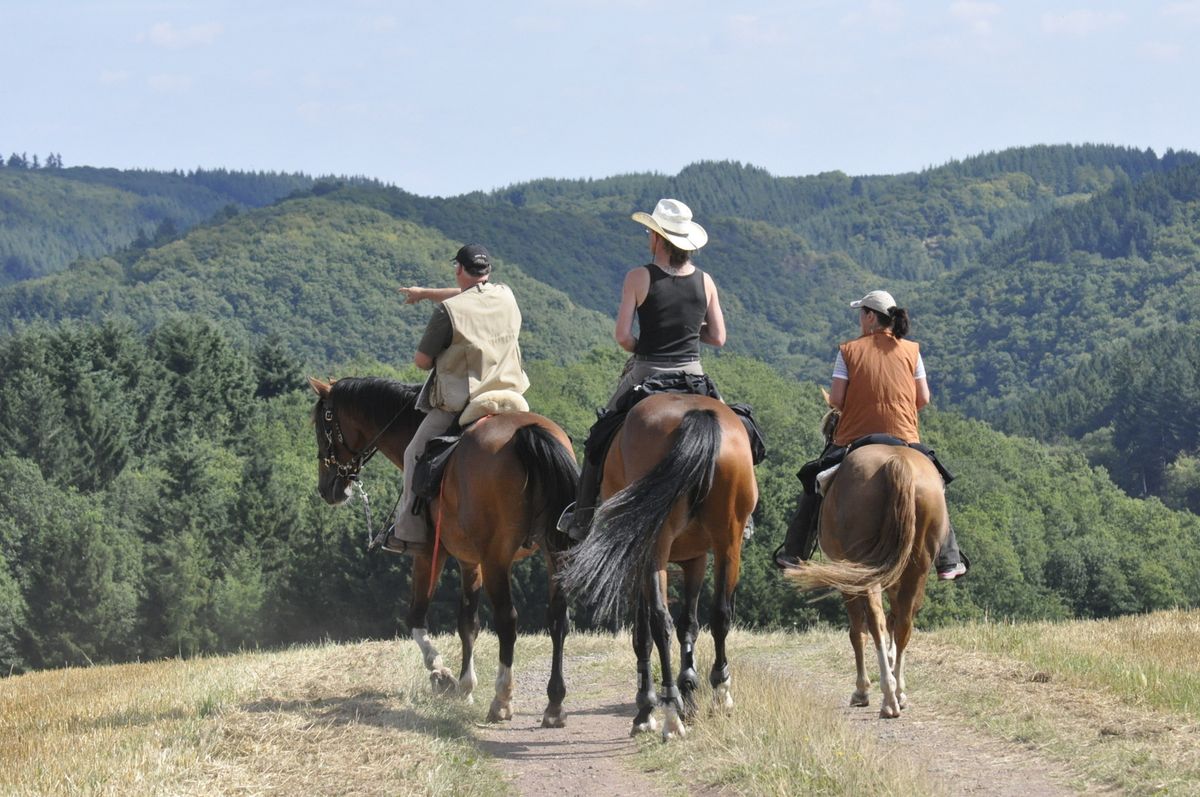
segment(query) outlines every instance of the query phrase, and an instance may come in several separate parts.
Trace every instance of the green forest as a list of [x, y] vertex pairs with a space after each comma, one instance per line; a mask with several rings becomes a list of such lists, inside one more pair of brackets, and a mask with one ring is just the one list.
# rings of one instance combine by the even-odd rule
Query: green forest
[[[406, 558], [366, 555], [361, 507], [327, 507], [316, 495], [316, 444], [304, 376], [376, 375], [418, 382], [410, 360], [430, 308], [403, 305], [398, 285], [450, 283], [449, 258], [465, 240], [484, 242], [497, 258], [496, 279], [512, 285], [522, 306], [530, 404], [581, 440], [623, 366], [610, 330], [623, 274], [644, 259], [644, 238], [628, 215], [672, 194], [691, 204], [712, 240], [696, 259], [719, 285], [730, 336], [725, 350], [705, 350], [705, 366], [729, 401], [750, 402], [767, 435], [768, 459], [757, 468], [762, 495], [737, 594], [737, 622], [754, 627], [800, 627], [841, 618], [841, 601], [797, 594], [768, 564], [797, 496], [796, 469], [820, 450], [817, 427], [836, 343], [857, 333], [847, 302], [882, 286], [909, 308], [930, 374], [935, 403], [923, 413], [923, 437], [959, 476], [947, 493], [955, 525], [974, 566], [962, 584], [931, 584], [920, 622], [929, 625], [985, 616], [1017, 619], [1109, 616], [1198, 603], [1200, 577], [1200, 418], [1191, 400], [1200, 378], [1192, 307], [1200, 306], [1200, 158], [1088, 144], [1005, 150], [907, 175], [781, 177], [738, 163], [697, 163], [675, 175], [643, 174], [582, 181], [546, 180], [448, 199], [425, 198], [371, 182], [217, 172], [174, 174], [5, 164], [0, 170], [0, 262], [21, 260], [0, 281], [0, 469], [10, 486], [0, 500], [0, 672], [203, 653], [331, 638], [391, 637], [401, 628], [408, 592]], [[536, 557], [516, 569], [522, 628], [541, 628], [546, 578]], [[374, 461], [363, 475], [377, 513], [396, 500], [401, 475], [387, 461]], [[435, 595], [431, 626], [452, 629], [458, 579], [450, 574]]]

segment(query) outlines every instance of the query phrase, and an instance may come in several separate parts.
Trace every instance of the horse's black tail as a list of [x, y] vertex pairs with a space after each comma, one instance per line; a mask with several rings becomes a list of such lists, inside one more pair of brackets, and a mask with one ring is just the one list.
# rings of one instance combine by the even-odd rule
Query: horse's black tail
[[588, 602], [594, 605], [598, 622], [619, 621], [626, 601], [642, 583], [652, 558], [660, 532], [677, 501], [686, 497], [689, 519], [694, 516], [711, 489], [721, 441], [721, 424], [712, 410], [689, 410], [679, 425], [671, 451], [647, 475], [618, 492], [599, 508], [588, 538], [572, 552], [568, 566], [559, 579], [569, 591], [583, 594]]
[[556, 529], [557, 520], [565, 508], [575, 500], [579, 477], [578, 467], [573, 455], [547, 428], [538, 424], [529, 424], [518, 429], [514, 437], [516, 455], [527, 475], [527, 492], [535, 496], [531, 516], [534, 537], [551, 552], [566, 550], [571, 540]]

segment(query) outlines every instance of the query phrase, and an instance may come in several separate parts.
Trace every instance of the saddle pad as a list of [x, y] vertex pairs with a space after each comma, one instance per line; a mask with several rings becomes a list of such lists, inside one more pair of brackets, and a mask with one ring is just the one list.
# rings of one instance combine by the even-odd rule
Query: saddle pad
[[819, 495], [824, 496], [833, 478], [840, 466], [840, 462], [818, 473], [816, 477], [816, 490]]

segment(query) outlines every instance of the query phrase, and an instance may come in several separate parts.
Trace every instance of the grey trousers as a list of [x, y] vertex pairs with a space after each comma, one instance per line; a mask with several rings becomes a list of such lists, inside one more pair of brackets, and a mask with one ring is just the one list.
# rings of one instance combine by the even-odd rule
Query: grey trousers
[[414, 499], [412, 488], [412, 478], [416, 461], [423, 452], [429, 440], [444, 433], [453, 423], [458, 414], [437, 409], [431, 409], [426, 412], [426, 416], [414, 435], [404, 454], [403, 481], [403, 495], [394, 520], [394, 537], [407, 542], [428, 542], [428, 527], [424, 517], [412, 514]]

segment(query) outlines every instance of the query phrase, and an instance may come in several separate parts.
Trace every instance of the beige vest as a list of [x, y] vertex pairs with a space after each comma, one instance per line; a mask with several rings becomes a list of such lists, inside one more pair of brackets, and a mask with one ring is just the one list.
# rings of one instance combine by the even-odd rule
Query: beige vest
[[846, 445], [867, 434], [886, 433], [908, 442], [919, 442], [915, 375], [919, 354], [919, 345], [913, 341], [896, 339], [889, 331], [879, 331], [842, 344], [840, 350], [847, 367], [849, 378], [842, 414], [835, 435], [834, 444]]
[[423, 388], [421, 397], [429, 407], [458, 413], [471, 401], [481, 394], [492, 391], [512, 391], [521, 394], [529, 387], [529, 381], [523, 369], [518, 340], [521, 324], [521, 315], [512, 292], [507, 286], [485, 282], [472, 287], [442, 303], [453, 326], [452, 341], [448, 348], [436, 357], [434, 371]]

